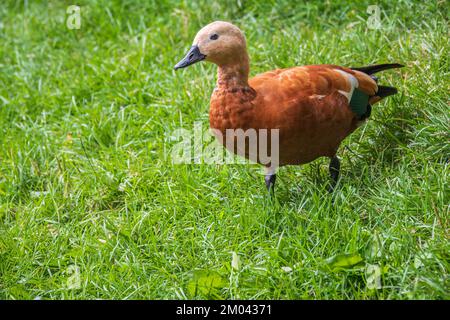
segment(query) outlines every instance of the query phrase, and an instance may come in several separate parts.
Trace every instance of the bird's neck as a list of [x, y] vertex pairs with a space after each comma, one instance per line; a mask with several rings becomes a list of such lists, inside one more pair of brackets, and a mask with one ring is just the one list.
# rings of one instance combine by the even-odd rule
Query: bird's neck
[[222, 65], [219, 65], [218, 69], [218, 73], [217, 88], [220, 90], [227, 90], [225, 91], [240, 89], [249, 87], [248, 81], [249, 71], [249, 58], [247, 53], [245, 51], [245, 54], [240, 56], [239, 60], [230, 62]]

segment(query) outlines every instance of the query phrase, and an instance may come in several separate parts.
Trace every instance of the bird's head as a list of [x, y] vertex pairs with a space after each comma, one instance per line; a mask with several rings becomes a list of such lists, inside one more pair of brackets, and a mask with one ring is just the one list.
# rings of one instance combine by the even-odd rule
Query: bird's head
[[174, 70], [184, 68], [197, 62], [204, 60], [214, 63], [220, 66], [235, 63], [246, 53], [246, 43], [245, 36], [239, 28], [230, 23], [221, 21], [216, 21], [202, 28], [197, 34], [190, 49], [182, 60], [175, 65]]

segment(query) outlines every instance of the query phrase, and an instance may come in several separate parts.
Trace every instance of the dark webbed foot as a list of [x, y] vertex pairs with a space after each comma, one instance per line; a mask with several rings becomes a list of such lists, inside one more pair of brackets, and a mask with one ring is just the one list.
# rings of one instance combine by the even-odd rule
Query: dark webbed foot
[[329, 190], [331, 192], [333, 192], [338, 180], [340, 168], [340, 162], [337, 156], [333, 156], [335, 157], [332, 157], [329, 166], [329, 170], [331, 178], [331, 184]]
[[269, 175], [265, 175], [265, 183], [268, 191], [273, 193], [274, 191], [276, 178], [276, 174], [267, 174]]

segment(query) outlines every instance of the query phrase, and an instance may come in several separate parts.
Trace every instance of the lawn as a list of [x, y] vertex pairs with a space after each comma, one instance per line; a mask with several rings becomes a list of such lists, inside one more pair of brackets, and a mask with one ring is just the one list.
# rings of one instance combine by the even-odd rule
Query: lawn
[[[449, 122], [448, 3], [444, 1], [307, 1], [137, 1], [80, 1], [80, 29], [67, 28], [69, 1], [0, 1], [0, 299], [382, 299], [450, 299], [449, 186]], [[342, 161], [341, 178], [333, 196], [327, 192], [328, 158], [300, 167], [284, 167], [279, 171], [275, 198], [268, 197], [261, 168], [255, 165], [233, 164], [174, 164], [167, 153], [178, 142], [172, 134], [181, 128], [192, 130], [196, 121], [208, 128], [209, 97], [215, 85], [216, 66], [204, 62], [175, 73], [173, 67], [189, 48], [198, 29], [215, 20], [227, 20], [239, 26], [247, 36], [252, 75], [273, 69], [298, 65], [327, 63], [353, 67], [395, 61], [407, 67], [381, 73], [380, 84], [397, 86], [399, 93], [374, 106], [370, 121], [346, 139], [338, 154]], [[378, 5], [381, 23], [374, 28], [375, 11], [368, 11], [368, 5]]]

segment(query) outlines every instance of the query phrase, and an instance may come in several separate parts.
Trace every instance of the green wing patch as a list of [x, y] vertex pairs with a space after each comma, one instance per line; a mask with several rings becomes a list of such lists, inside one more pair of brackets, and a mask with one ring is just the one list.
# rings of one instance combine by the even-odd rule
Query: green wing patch
[[357, 115], [361, 116], [365, 114], [367, 110], [368, 100], [369, 102], [369, 96], [360, 90], [356, 88], [355, 88], [349, 104], [352, 111], [356, 113]]

